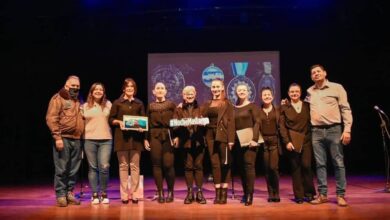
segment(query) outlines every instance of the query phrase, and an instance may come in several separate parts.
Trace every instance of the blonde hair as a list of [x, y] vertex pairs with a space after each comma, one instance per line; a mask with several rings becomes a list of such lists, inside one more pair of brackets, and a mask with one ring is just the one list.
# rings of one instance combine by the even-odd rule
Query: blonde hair
[[183, 94], [185, 94], [191, 91], [193, 91], [196, 95], [196, 90], [194, 86], [188, 85], [190, 86], [185, 86], [182, 91]]

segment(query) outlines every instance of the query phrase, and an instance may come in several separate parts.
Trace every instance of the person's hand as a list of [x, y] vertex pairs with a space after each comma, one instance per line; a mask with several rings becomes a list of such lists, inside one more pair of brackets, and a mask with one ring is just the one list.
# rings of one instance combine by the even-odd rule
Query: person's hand
[[122, 131], [123, 130], [125, 129], [125, 125], [124, 125], [123, 121], [119, 120], [114, 120], [113, 123], [114, 125], [118, 125]]
[[145, 130], [144, 129], [140, 127], [136, 129], [138, 130], [137, 131], [141, 133]]
[[177, 108], [182, 108], [183, 107], [183, 103], [179, 103], [177, 106]]
[[177, 137], [173, 139], [173, 146], [174, 148], [178, 148], [179, 146], [179, 138]]
[[258, 143], [252, 140], [251, 140], [249, 144], [249, 147], [254, 147], [258, 146]]
[[64, 147], [64, 144], [62, 139], [59, 139], [55, 141], [55, 146], [57, 151], [62, 151]]
[[286, 146], [287, 150], [289, 151], [293, 151], [295, 149], [292, 143], [290, 141]]
[[234, 143], [230, 142], [228, 144], [229, 150], [233, 150], [232, 149], [234, 145]]
[[285, 105], [289, 104], [289, 100], [286, 98], [281, 100], [281, 105]]
[[351, 134], [348, 132], [343, 132], [343, 133], [340, 139], [343, 145], [348, 145], [350, 143], [351, 139]]
[[149, 144], [148, 140], [144, 140], [144, 145], [146, 150], [149, 151], [151, 150], [150, 144]]

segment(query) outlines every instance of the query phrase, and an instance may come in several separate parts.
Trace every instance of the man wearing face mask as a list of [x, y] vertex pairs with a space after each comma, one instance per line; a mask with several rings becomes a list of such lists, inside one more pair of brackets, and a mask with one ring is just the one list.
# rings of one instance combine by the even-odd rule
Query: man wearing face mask
[[80, 139], [84, 129], [84, 122], [80, 110], [80, 100], [78, 99], [78, 95], [80, 87], [80, 79], [76, 76], [73, 75], [68, 77], [64, 87], [57, 93], [50, 100], [46, 116], [46, 122], [51, 132], [54, 141], [53, 150], [53, 158], [55, 169], [54, 185], [56, 196], [57, 207], [65, 207], [69, 204], [75, 205], [79, 205], [80, 201], [74, 196], [73, 191], [76, 181], [77, 173], [79, 169], [81, 161], [81, 143]]

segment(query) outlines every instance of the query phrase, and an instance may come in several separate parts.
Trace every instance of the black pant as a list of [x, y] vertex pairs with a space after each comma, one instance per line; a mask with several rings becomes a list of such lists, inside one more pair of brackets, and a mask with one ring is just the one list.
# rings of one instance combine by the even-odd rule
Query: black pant
[[258, 147], [240, 147], [242, 148], [238, 149], [239, 154], [237, 160], [240, 172], [240, 173], [244, 195], [249, 194], [253, 194], [254, 190], [254, 186], [256, 175], [255, 167], [257, 152]]
[[205, 151], [203, 146], [199, 146], [197, 147], [185, 148], [184, 150], [185, 176], [186, 183], [188, 188], [192, 188], [194, 179], [195, 176], [195, 183], [198, 189], [202, 189], [203, 179], [203, 165], [204, 151]]
[[291, 166], [291, 172], [293, 183], [293, 187], [294, 195], [296, 199], [302, 199], [305, 197], [311, 197], [316, 194], [313, 182], [313, 175], [311, 166], [312, 160], [312, 148], [310, 144], [303, 147], [302, 153], [298, 153], [294, 151], [288, 152], [288, 156], [290, 160]]
[[169, 140], [161, 140], [152, 137], [150, 141], [151, 153], [151, 157], [153, 169], [153, 174], [157, 188], [159, 191], [163, 189], [163, 176], [165, 177], [167, 184], [169, 190], [173, 190], [174, 186], [175, 179], [174, 160], [174, 155], [173, 148], [171, 145]]
[[277, 147], [275, 147], [271, 149], [268, 148], [264, 149], [263, 160], [264, 158], [265, 175], [267, 186], [269, 198], [280, 198], [279, 195], [279, 173], [278, 169], [279, 157], [279, 152]]
[[206, 140], [208, 148], [211, 163], [214, 182], [214, 184], [228, 183], [230, 180], [231, 170], [231, 166], [230, 168], [232, 158], [231, 157], [231, 153], [227, 144], [228, 143], [223, 143], [215, 140], [215, 129], [209, 128], [206, 133]]

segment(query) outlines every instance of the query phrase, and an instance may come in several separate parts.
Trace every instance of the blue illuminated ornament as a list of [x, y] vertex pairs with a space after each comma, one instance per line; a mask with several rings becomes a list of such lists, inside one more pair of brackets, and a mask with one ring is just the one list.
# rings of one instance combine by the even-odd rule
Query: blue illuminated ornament
[[210, 66], [206, 67], [203, 71], [202, 74], [202, 80], [204, 84], [208, 87], [211, 87], [211, 84], [213, 80], [218, 79], [223, 81], [224, 79], [224, 74], [222, 70], [218, 67], [211, 63]]

